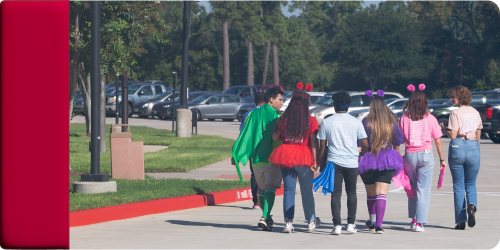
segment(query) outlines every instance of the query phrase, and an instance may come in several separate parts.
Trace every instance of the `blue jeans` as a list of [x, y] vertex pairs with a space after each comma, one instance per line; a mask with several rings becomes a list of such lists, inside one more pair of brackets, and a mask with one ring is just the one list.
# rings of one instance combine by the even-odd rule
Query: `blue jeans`
[[480, 167], [480, 147], [477, 140], [467, 140], [458, 138], [451, 141], [449, 145], [449, 154], [448, 159], [450, 171], [452, 175], [454, 195], [455, 223], [458, 223], [463, 221], [467, 221], [466, 209], [468, 205], [473, 204], [476, 208], [477, 212], [477, 199], [476, 180]]
[[315, 204], [313, 194], [313, 185], [311, 182], [314, 178], [314, 173], [310, 171], [309, 167], [305, 166], [302, 167], [299, 165], [290, 169], [288, 168], [281, 168], [284, 186], [284, 194], [283, 205], [285, 221], [289, 220], [293, 221], [294, 217], [295, 200], [295, 196], [297, 177], [299, 181], [303, 207], [305, 218], [308, 222], [308, 223], [315, 220]]
[[425, 150], [412, 153], [406, 153], [404, 157], [404, 168], [408, 176], [414, 193], [417, 198], [408, 198], [408, 217], [417, 220], [417, 223], [427, 223], [427, 218], [430, 202], [431, 187], [434, 167], [434, 159], [432, 150]]

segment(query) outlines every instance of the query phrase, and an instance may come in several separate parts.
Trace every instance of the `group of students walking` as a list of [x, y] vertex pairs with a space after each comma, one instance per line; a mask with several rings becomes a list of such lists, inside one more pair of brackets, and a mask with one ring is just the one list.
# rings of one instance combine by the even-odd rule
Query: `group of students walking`
[[[257, 225], [265, 231], [272, 231], [274, 223], [271, 214], [277, 189], [284, 185], [283, 211], [285, 223], [282, 232], [293, 233], [296, 183], [298, 177], [304, 214], [308, 224], [307, 231], [312, 232], [322, 223], [316, 215], [313, 188], [314, 172], [319, 171], [321, 158], [326, 157], [326, 162], [321, 168], [330, 168], [334, 186], [331, 195], [331, 210], [334, 226], [331, 234], [340, 235], [342, 231], [340, 209], [343, 182], [347, 196], [347, 232], [356, 233], [357, 229], [355, 224], [357, 207], [356, 185], [359, 174], [366, 188], [368, 217], [366, 225], [370, 231], [382, 234], [388, 189], [394, 176], [403, 174], [408, 176], [412, 192], [408, 197], [408, 216], [411, 220], [410, 229], [423, 233], [429, 209], [434, 166], [433, 140], [436, 147], [441, 169], [446, 168], [441, 141], [442, 130], [451, 138], [448, 156], [448, 162], [453, 181], [456, 229], [475, 226], [475, 213], [477, 209], [476, 179], [480, 164], [480, 152], [479, 148], [482, 125], [479, 113], [470, 106], [471, 94], [466, 87], [458, 86], [448, 92], [451, 101], [458, 109], [452, 111], [448, 124], [438, 124], [437, 119], [429, 113], [424, 84], [417, 86], [409, 85], [410, 97], [403, 109], [403, 116], [399, 120], [387, 106], [384, 99], [384, 92], [380, 90], [375, 94], [371, 91], [366, 91], [365, 95], [370, 98], [370, 112], [362, 122], [347, 113], [352, 100], [349, 94], [343, 91], [336, 92], [332, 97], [336, 114], [323, 120], [320, 127], [309, 111], [309, 95], [304, 91], [303, 83], [298, 83], [289, 105], [283, 114], [279, 114], [283, 99], [283, 91], [272, 89], [256, 97], [257, 108], [247, 113], [242, 121], [241, 134], [234, 144], [232, 152], [234, 165], [250, 163], [254, 182], [252, 189], [258, 189], [258, 200], [254, 199], [255, 207], [260, 203], [263, 214]], [[400, 146], [405, 143], [404, 157], [400, 151]], [[307, 83], [305, 90], [310, 92], [313, 86]]]

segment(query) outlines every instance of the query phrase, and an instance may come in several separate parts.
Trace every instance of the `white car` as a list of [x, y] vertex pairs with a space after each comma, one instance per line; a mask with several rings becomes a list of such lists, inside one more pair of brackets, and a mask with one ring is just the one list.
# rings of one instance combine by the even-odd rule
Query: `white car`
[[[310, 95], [310, 100], [311, 106], [310, 104], [309, 109], [311, 109], [317, 106], [316, 102], [323, 97], [326, 93], [327, 92], [309, 92], [305, 91]], [[280, 110], [281, 111], [285, 111], [286, 107], [289, 105], [292, 95], [292, 93], [291, 93], [284, 96], [284, 99], [282, 107]]]
[[[387, 105], [392, 111], [394, 113], [396, 113], [402, 111], [404, 106], [408, 100], [408, 98], [392, 98], [390, 99], [386, 99], [385, 101]], [[350, 109], [348, 113], [360, 120], [363, 120], [369, 113], [369, 108], [367, 109], [362, 109], [358, 110], [350, 111]]]
[[[316, 102], [320, 102], [324, 105], [319, 106], [315, 108], [311, 109], [311, 115], [315, 117], [320, 125], [324, 119], [328, 116], [335, 114], [335, 109], [334, 111], [332, 96], [335, 92], [330, 92], [326, 94], [319, 100]], [[371, 98], [365, 96], [365, 92], [348, 92], [352, 99], [351, 106], [350, 104], [348, 112], [365, 109], [369, 108]], [[403, 98], [401, 94], [394, 92], [384, 92], [384, 99]], [[376, 95], [376, 91], [372, 94]]]

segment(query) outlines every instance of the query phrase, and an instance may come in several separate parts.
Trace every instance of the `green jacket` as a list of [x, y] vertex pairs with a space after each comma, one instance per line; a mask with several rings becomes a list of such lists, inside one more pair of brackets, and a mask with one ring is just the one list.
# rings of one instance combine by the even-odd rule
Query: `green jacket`
[[278, 113], [271, 105], [267, 104], [260, 108], [252, 111], [247, 117], [242, 131], [233, 146], [232, 155], [235, 160], [235, 164], [241, 181], [242, 181], [241, 173], [240, 172], [238, 162], [240, 162], [245, 166], [251, 157], [253, 163], [257, 163], [262, 162], [267, 163], [269, 157], [272, 152], [273, 146], [272, 136], [274, 127], [278, 117]]

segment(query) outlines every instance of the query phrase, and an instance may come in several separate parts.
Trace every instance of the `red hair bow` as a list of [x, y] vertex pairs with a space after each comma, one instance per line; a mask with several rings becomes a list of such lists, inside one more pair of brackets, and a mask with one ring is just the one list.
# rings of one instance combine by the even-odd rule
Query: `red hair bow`
[[303, 88], [303, 83], [302, 82], [298, 82], [296, 86], [296, 87], [298, 90], [302, 90]]
[[313, 85], [309, 84], [308, 83], [305, 87], [306, 92], [307, 91], [311, 91], [313, 89]]

